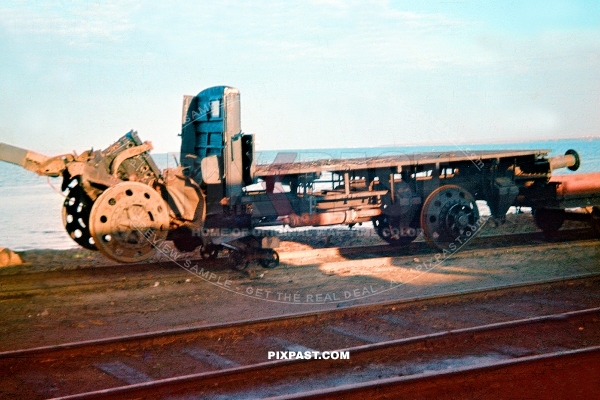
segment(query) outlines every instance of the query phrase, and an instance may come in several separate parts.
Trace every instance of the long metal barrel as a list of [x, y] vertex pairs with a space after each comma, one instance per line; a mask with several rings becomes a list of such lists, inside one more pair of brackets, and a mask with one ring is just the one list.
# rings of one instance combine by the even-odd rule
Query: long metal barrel
[[577, 152], [571, 149], [566, 152], [564, 156], [556, 156], [549, 159], [550, 168], [552, 171], [556, 169], [565, 168], [575, 171], [579, 168], [580, 164], [580, 158]]
[[65, 166], [65, 163], [62, 156], [56, 157], [50, 157], [25, 149], [3, 143], [0, 143], [0, 160], [20, 166], [39, 175], [54, 176], [59, 176]]
[[564, 198], [591, 197], [600, 198], [600, 172], [594, 172], [596, 173], [591, 173], [555, 176], [551, 178], [550, 182], [558, 183], [556, 190], [557, 196]]

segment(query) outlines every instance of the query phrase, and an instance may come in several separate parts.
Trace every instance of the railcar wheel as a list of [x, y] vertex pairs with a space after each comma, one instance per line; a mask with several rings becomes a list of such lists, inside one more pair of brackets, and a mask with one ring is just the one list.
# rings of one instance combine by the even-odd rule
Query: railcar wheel
[[236, 250], [232, 250], [229, 254], [228, 261], [229, 268], [240, 271], [245, 269], [247, 267], [248, 263], [244, 254], [240, 251]]
[[424, 236], [428, 244], [441, 250], [455, 251], [477, 233], [481, 226], [478, 209], [474, 197], [467, 191], [458, 185], [445, 185], [433, 191], [424, 202], [420, 218]]
[[62, 214], [63, 225], [71, 238], [79, 245], [89, 250], [98, 250], [90, 232], [89, 225], [90, 214], [93, 202], [87, 195], [83, 189], [78, 183], [77, 179], [73, 179], [66, 188], [65, 193], [66, 198], [63, 203]]
[[149, 258], [154, 255], [156, 248], [166, 239], [169, 225], [169, 215], [167, 205], [159, 194], [149, 186], [136, 182], [123, 182], [104, 191], [95, 202], [92, 208], [90, 216], [90, 231], [97, 247], [104, 256], [119, 262], [138, 262]]
[[565, 218], [565, 214], [564, 210], [558, 209], [547, 209], [539, 208], [532, 211], [535, 223], [538, 228], [543, 231], [544, 236], [549, 239], [553, 239], [558, 235], [558, 231], [564, 222]]
[[391, 217], [386, 215], [382, 215], [373, 219], [373, 224], [379, 236], [388, 243], [394, 246], [402, 246], [410, 244], [417, 236], [410, 233], [414, 231], [416, 234], [416, 230], [412, 228], [405, 228], [401, 226], [400, 218]]
[[265, 258], [260, 258], [260, 263], [263, 268], [274, 268], [278, 266], [279, 264], [279, 256], [277, 252], [273, 250], [272, 250], [265, 254]]

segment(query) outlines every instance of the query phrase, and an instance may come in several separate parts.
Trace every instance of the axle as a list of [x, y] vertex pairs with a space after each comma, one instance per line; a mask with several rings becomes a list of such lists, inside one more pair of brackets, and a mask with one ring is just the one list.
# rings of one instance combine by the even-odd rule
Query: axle
[[152, 145], [139, 139], [136, 132], [129, 132], [106, 149], [49, 157], [0, 142], [0, 160], [18, 165], [39, 175], [62, 176], [66, 199], [63, 205], [63, 222], [68, 233], [78, 244], [120, 262], [135, 262], [147, 259], [163, 248], [158, 244], [170, 239], [179, 251], [199, 250], [204, 258], [216, 257], [220, 249], [229, 249], [231, 263], [259, 260], [263, 266], [272, 267], [279, 258], [273, 249], [275, 242], [259, 240], [250, 236], [214, 235], [209, 232], [228, 230], [251, 233], [254, 228], [276, 225], [303, 226], [350, 225], [372, 221], [379, 235], [392, 245], [407, 245], [421, 232], [428, 243], [444, 251], [462, 245], [477, 233], [482, 223], [476, 201], [487, 201], [493, 218], [501, 222], [510, 206], [532, 206], [538, 226], [547, 231], [554, 229], [563, 218], [565, 208], [588, 207], [592, 222], [600, 220], [600, 173], [552, 177], [553, 170], [565, 168], [575, 172], [582, 162], [576, 151], [570, 149], [564, 156], [548, 157], [549, 150], [479, 151], [469, 153], [423, 153], [395, 156], [297, 162], [294, 153], [281, 154], [272, 164], [258, 165], [254, 157], [254, 136], [242, 133], [240, 121], [240, 95], [237, 89], [221, 86], [207, 89], [195, 96], [185, 96], [182, 121], [180, 167], [160, 171], [150, 155]]

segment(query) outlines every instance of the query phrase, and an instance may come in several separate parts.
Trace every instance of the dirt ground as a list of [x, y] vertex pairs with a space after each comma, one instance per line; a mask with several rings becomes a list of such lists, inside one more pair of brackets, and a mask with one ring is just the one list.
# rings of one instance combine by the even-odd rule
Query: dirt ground
[[[252, 263], [244, 272], [228, 269], [224, 256], [212, 261], [195, 261], [196, 254], [177, 254], [174, 263], [161, 256], [151, 262], [135, 265], [115, 265], [97, 253], [81, 249], [62, 251], [38, 250], [19, 253], [25, 264], [0, 269], [0, 351], [181, 327], [185, 327], [304, 312], [375, 302], [413, 298], [457, 291], [584, 274], [600, 273], [600, 242], [585, 230], [576, 231], [584, 240], [573, 242], [560, 239], [547, 243], [536, 230], [530, 214], [508, 215], [507, 223], [499, 227], [486, 226], [479, 237], [459, 252], [443, 255], [429, 249], [419, 239], [407, 249], [391, 251], [379, 246], [370, 254], [364, 254], [365, 250], [340, 254], [329, 248], [377, 245], [385, 244], [372, 231], [350, 230], [309, 231], [283, 242], [278, 250], [282, 256], [282, 264], [274, 269], [264, 269]], [[522, 243], [510, 246], [484, 238], [492, 235], [521, 233]], [[567, 230], [584, 226], [573, 223], [566, 225]]]

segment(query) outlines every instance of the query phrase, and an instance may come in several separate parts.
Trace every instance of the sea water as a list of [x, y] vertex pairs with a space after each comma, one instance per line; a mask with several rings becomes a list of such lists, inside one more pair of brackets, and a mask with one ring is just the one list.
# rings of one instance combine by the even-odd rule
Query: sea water
[[[62, 206], [64, 199], [60, 191], [61, 178], [40, 177], [33, 173], [11, 164], [0, 162], [0, 247], [6, 247], [17, 251], [32, 249], [65, 249], [79, 247], [71, 239], [64, 229], [62, 219]], [[385, 156], [395, 155], [399, 157], [422, 152], [449, 152], [457, 155], [466, 154], [478, 150], [528, 150], [532, 149], [551, 150], [550, 156], [562, 155], [569, 149], [575, 149], [580, 155], [582, 162], [579, 173], [600, 171], [600, 137], [597, 138], [490, 144], [475, 144], [471, 145], [455, 144], [404, 147], [398, 146], [363, 148], [300, 150], [273, 150], [256, 152], [255, 158], [258, 163], [270, 163], [282, 152], [291, 153], [295, 161], [307, 161], [321, 159], [338, 159]], [[173, 154], [152, 154], [158, 166], [162, 169], [176, 165]], [[566, 169], [556, 170], [555, 175], [572, 173]]]

